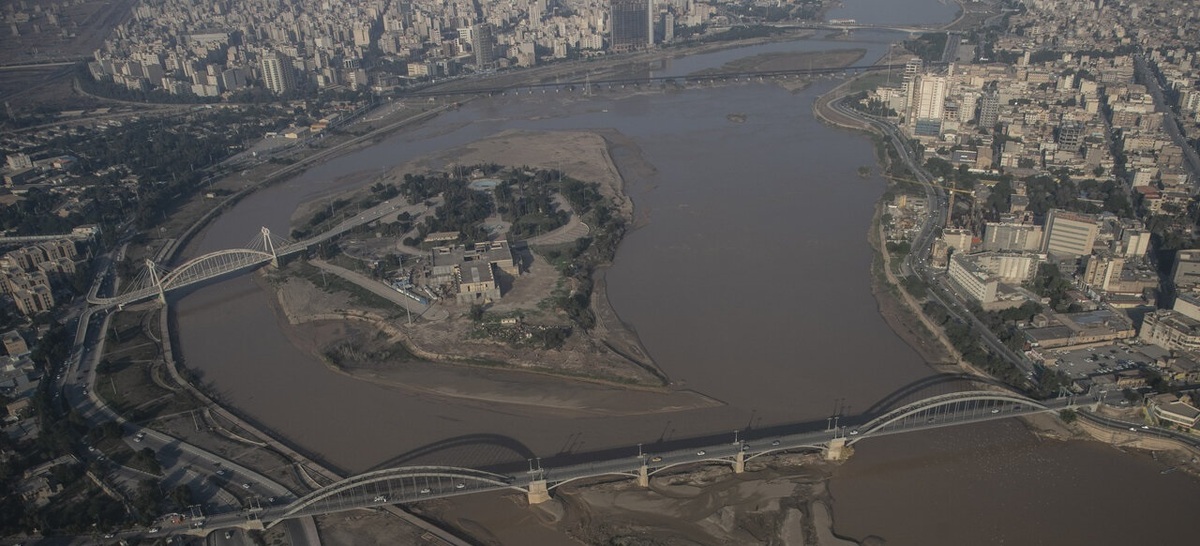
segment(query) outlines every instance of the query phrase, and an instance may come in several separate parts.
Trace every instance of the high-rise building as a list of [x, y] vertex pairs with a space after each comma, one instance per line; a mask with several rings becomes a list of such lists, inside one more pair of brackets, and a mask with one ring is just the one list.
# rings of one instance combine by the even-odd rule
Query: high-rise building
[[477, 69], [489, 68], [496, 60], [495, 49], [492, 25], [488, 23], [481, 23], [472, 27], [472, 46], [474, 50]]
[[544, 13], [544, 0], [530, 0], [528, 3], [528, 15], [530, 24], [535, 26], [542, 20]]
[[994, 91], [990, 91], [983, 94], [979, 102], [979, 114], [978, 127], [986, 129], [990, 129], [994, 127], [998, 120], [1000, 103], [998, 94]]
[[913, 105], [917, 79], [923, 68], [923, 61], [919, 58], [912, 58], [905, 63], [902, 88], [904, 96], [903, 111], [907, 113], [911, 116], [910, 108]]
[[653, 45], [653, 17], [654, 13], [651, 7], [653, 0], [611, 0], [610, 27], [610, 46], [613, 52], [624, 52], [647, 48]]
[[1061, 258], [1077, 258], [1091, 253], [1099, 228], [1096, 219], [1090, 215], [1067, 212], [1057, 209], [1052, 209], [1047, 216], [1042, 252]]
[[276, 94], [283, 94], [295, 88], [295, 70], [289, 57], [279, 52], [271, 52], [263, 56], [260, 62], [260, 67], [264, 84], [267, 89]]

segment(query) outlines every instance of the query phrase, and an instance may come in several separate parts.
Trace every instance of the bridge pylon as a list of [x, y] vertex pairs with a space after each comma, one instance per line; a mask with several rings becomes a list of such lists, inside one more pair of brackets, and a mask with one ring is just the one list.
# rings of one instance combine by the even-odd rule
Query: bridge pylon
[[637, 481], [638, 486], [644, 488], [649, 488], [649, 475], [648, 468], [643, 459], [643, 463], [638, 470]]
[[745, 473], [745, 452], [740, 450], [736, 453], [733, 465], [733, 472], [736, 474]]
[[145, 262], [150, 278], [152, 285], [157, 289], [159, 302], [165, 305], [166, 303], [165, 292], [163, 286], [162, 279], [158, 276], [157, 267], [155, 263], [151, 259], [147, 258]]
[[279, 257], [273, 241], [272, 240], [270, 230], [264, 226], [261, 229], [263, 240], [263, 248], [272, 255], [271, 264], [272, 266], [278, 268], [279, 266]]

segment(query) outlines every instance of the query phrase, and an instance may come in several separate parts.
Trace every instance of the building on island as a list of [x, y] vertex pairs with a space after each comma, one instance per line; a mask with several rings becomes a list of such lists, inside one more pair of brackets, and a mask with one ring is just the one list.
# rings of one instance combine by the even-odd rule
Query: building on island
[[497, 241], [476, 243], [469, 248], [465, 246], [440, 246], [432, 249], [432, 271], [429, 283], [435, 286], [449, 288], [459, 303], [475, 303], [484, 304], [502, 298], [501, 287], [497, 280], [497, 273], [503, 273], [514, 276], [520, 273], [507, 241]]

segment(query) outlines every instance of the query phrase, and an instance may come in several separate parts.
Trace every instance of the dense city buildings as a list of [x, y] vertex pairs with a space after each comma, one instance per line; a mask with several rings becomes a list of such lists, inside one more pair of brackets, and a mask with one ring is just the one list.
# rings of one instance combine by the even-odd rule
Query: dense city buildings
[[463, 71], [537, 65], [540, 61], [643, 49], [654, 46], [657, 20], [664, 41], [673, 42], [677, 27], [695, 29], [714, 21], [727, 22], [715, 3], [690, 0], [582, 0], [562, 4], [540, 0], [520, 0], [514, 3], [452, 1], [447, 3], [420, 0], [409, 4], [385, 0], [358, 2], [338, 0], [315, 5], [297, 0], [275, 3], [259, 0], [211, 5], [174, 0], [142, 2], [133, 9], [134, 18], [120, 27], [95, 54], [89, 67], [92, 78], [137, 92], [154, 92], [197, 97], [225, 97], [259, 86], [281, 95], [291, 90], [336, 88], [388, 90], [414, 79], [456, 75]]

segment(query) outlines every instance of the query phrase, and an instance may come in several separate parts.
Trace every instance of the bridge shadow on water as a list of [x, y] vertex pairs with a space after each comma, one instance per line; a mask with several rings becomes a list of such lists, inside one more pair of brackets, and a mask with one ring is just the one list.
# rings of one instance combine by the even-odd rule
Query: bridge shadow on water
[[[472, 468], [504, 474], [523, 473], [538, 465], [545, 467], [559, 467], [638, 455], [637, 438], [630, 438], [630, 445], [579, 452], [578, 447], [586, 444], [583, 430], [567, 435], [557, 453], [536, 453], [522, 443], [510, 437], [492, 434], [476, 434], [454, 437], [414, 449], [376, 465], [372, 470], [409, 466], [433, 465]], [[836, 424], [850, 428], [863, 424], [898, 407], [933, 396], [978, 389], [980, 383], [1002, 386], [1012, 391], [1002, 383], [962, 373], [928, 376], [905, 385], [888, 394], [865, 410], [856, 414], [848, 414], [839, 409]], [[749, 442], [771, 440], [781, 436], [827, 430], [832, 434], [833, 415], [810, 420], [770, 426], [747, 427], [739, 432], [738, 439]], [[734, 441], [730, 431], [686, 438], [669, 438], [669, 420], [660, 437], [641, 442], [641, 449], [645, 454], [693, 449]]]
[[523, 465], [526, 461], [538, 457], [531, 449], [516, 439], [498, 434], [470, 434], [450, 438], [413, 449], [381, 463], [368, 471], [407, 466], [455, 466], [480, 469], [493, 468], [497, 465], [513, 464], [519, 460]]

